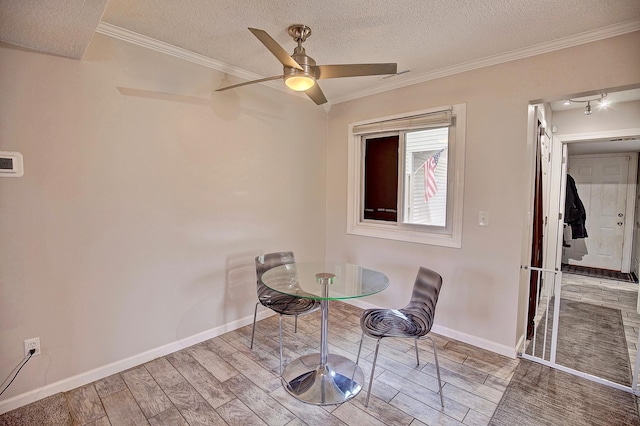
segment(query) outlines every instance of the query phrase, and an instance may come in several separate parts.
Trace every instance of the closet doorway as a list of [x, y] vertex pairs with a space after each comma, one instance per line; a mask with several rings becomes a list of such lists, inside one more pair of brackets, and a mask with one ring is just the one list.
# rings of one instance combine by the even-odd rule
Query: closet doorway
[[[636, 354], [639, 336], [628, 331], [640, 328], [640, 316], [638, 309], [638, 284], [634, 282], [623, 282], [608, 278], [594, 278], [562, 270], [565, 265], [584, 266], [612, 272], [637, 272], [638, 264], [637, 234], [640, 215], [636, 214], [638, 152], [640, 148], [640, 128], [625, 128], [586, 132], [560, 133], [562, 126], [555, 127], [553, 108], [548, 105], [538, 105], [535, 112], [544, 111], [542, 120], [546, 128], [554, 130], [548, 156], [542, 155], [542, 161], [548, 161], [549, 175], [540, 180], [549, 184], [548, 190], [540, 192], [545, 194], [543, 219], [546, 233], [542, 267], [529, 267], [530, 274], [537, 281], [536, 292], [530, 294], [534, 299], [534, 334], [527, 339], [522, 352], [523, 357], [575, 375], [640, 395], [637, 384], [640, 366]], [[574, 177], [589, 219], [587, 225], [588, 239], [565, 239], [564, 206], [568, 171]], [[634, 126], [640, 122], [640, 101], [635, 101], [630, 111], [637, 111]], [[587, 256], [604, 259], [598, 264]]]

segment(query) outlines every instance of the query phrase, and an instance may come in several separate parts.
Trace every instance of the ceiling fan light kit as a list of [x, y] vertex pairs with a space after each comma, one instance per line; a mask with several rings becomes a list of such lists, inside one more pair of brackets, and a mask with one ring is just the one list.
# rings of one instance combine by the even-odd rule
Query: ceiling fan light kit
[[286, 76], [285, 74], [284, 80], [285, 84], [291, 89], [295, 91], [305, 91], [311, 88], [315, 84], [315, 80], [312, 76], [298, 75], [292, 75]]
[[302, 43], [311, 35], [311, 29], [305, 25], [296, 24], [288, 27], [288, 33], [298, 45], [291, 56], [265, 31], [253, 28], [248, 28], [283, 65], [283, 75], [246, 82], [215, 90], [222, 91], [250, 84], [268, 81], [282, 78], [286, 86], [295, 91], [305, 92], [317, 105], [325, 104], [327, 100], [316, 80], [334, 78], [393, 74], [397, 74], [397, 63], [361, 64], [317, 65], [314, 59], [307, 55]]

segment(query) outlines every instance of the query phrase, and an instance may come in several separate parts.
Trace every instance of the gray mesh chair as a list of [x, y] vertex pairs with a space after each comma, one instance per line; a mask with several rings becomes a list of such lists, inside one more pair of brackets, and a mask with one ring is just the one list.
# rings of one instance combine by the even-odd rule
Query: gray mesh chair
[[419, 365], [418, 344], [418, 338], [427, 337], [433, 344], [434, 354], [441, 404], [444, 408], [441, 379], [435, 342], [427, 335], [430, 331], [433, 324], [436, 305], [442, 283], [442, 278], [438, 273], [420, 266], [414, 285], [410, 302], [403, 308], [398, 310], [392, 309], [368, 309], [363, 312], [360, 323], [363, 331], [356, 363], [359, 361], [364, 334], [377, 340], [365, 406], [369, 403], [380, 342], [385, 337], [414, 338], [417, 365]]
[[263, 274], [270, 269], [279, 266], [287, 264], [295, 263], [294, 252], [279, 252], [275, 253], [270, 253], [256, 257], [255, 261], [257, 281], [257, 293], [258, 299], [254, 311], [254, 317], [251, 341], [251, 349], [253, 348], [257, 311], [259, 303], [279, 314], [279, 328], [280, 374], [282, 374], [282, 361], [283, 357], [282, 348], [282, 315], [295, 316], [295, 326], [294, 331], [297, 332], [297, 320], [298, 316], [309, 314], [319, 309], [321, 305], [318, 300], [295, 297], [277, 292], [267, 287], [261, 280]]

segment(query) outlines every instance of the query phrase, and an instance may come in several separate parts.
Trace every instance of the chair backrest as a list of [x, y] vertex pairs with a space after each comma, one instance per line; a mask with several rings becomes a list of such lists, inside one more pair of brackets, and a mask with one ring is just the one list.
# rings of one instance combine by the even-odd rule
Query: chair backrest
[[436, 306], [442, 284], [442, 278], [439, 274], [432, 270], [424, 267], [420, 267], [415, 281], [410, 302], [401, 310], [408, 311], [416, 317], [415, 320], [420, 319], [423, 323], [425, 332], [421, 335], [428, 333], [433, 325]]
[[255, 257], [255, 261], [257, 282], [257, 290], [258, 298], [260, 299], [272, 291], [262, 283], [261, 278], [264, 273], [270, 269], [282, 265], [295, 263], [294, 252], [277, 252], [273, 253], [269, 253]]

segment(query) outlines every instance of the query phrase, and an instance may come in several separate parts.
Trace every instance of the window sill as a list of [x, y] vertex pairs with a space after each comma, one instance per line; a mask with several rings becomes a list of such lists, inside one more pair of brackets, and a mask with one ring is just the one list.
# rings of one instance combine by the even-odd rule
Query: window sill
[[423, 232], [410, 229], [403, 229], [393, 225], [370, 224], [366, 223], [350, 224], [347, 229], [347, 234], [362, 236], [415, 243], [455, 248], [461, 248], [461, 235], [447, 234], [439, 234], [431, 232]]

